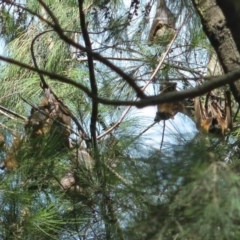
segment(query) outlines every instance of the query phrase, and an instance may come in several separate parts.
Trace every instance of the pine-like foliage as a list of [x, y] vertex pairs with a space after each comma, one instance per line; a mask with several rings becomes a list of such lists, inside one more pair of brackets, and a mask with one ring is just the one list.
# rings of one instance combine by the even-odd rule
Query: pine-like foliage
[[0, 40], [4, 46], [0, 50], [1, 69], [0, 126], [0, 239], [153, 239], [200, 239], [239, 239], [240, 205], [238, 199], [240, 191], [238, 171], [239, 167], [238, 131], [225, 135], [208, 135], [197, 131], [194, 123], [192, 99], [183, 100], [189, 116], [179, 114], [159, 123], [154, 123], [155, 108], [147, 107], [140, 110], [134, 106], [137, 101], [151, 95], [157, 95], [165, 82], [174, 82], [178, 91], [188, 89], [202, 84], [204, 75], [208, 74], [207, 65], [212, 49], [203, 32], [200, 22], [190, 1], [165, 1], [176, 18], [176, 28], [168, 44], [148, 44], [148, 37], [157, 1], [80, 0], [58, 1], [43, 0], [15, 1], [0, 1]]

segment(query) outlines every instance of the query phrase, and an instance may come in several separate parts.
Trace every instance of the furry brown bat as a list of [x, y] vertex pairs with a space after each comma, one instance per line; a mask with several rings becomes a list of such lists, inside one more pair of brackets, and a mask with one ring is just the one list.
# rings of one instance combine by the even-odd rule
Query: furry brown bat
[[173, 14], [166, 5], [166, 4], [165, 0], [158, 0], [157, 2], [156, 13], [152, 23], [148, 39], [149, 46], [150, 45], [154, 43], [161, 45], [167, 45], [171, 40], [175, 33], [175, 21], [176, 23], [175, 17]]
[[212, 96], [212, 99], [209, 99], [209, 94], [206, 98], [205, 102], [205, 106], [203, 107], [202, 103], [199, 97], [195, 98], [195, 119], [197, 127], [205, 132], [210, 133], [220, 133], [224, 134], [225, 133], [230, 129], [232, 128], [232, 122], [231, 101], [230, 91], [225, 91], [224, 98], [224, 109], [220, 104], [218, 99], [214, 96]]
[[[156, 115], [154, 121], [157, 122], [161, 121], [162, 120], [167, 120], [174, 117], [178, 112], [186, 113], [186, 110], [184, 105], [183, 102], [177, 101], [174, 102], [158, 104], [157, 106], [157, 110]], [[178, 91], [176, 89], [176, 83], [167, 82], [162, 84], [161, 83], [160, 94], [164, 94], [168, 92], [174, 91]]]

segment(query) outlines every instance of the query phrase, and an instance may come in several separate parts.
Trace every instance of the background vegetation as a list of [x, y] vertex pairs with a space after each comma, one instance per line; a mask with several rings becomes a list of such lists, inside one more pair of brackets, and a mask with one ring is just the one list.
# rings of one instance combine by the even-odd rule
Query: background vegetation
[[[240, 76], [237, 62], [234, 68], [227, 68], [219, 58], [225, 73], [235, 71], [233, 75], [225, 74], [217, 68], [208, 65], [217, 47], [205, 35], [204, 15], [196, 0], [165, 1], [176, 18], [176, 31], [168, 44], [149, 44], [148, 37], [157, 2], [152, 0], [131, 1], [85, 0], [51, 1], [47, 0], [9, 1], [0, 0], [1, 63], [0, 79], [1, 83], [0, 94], [0, 157], [2, 162], [0, 176], [0, 239], [182, 239], [187, 240], [240, 239], [240, 220], [239, 133], [238, 99], [232, 100], [233, 120], [233, 129], [224, 134], [212, 134], [199, 131], [194, 122], [193, 98], [205, 94], [211, 90], [220, 94], [229, 87], [220, 82], [229, 83]], [[154, 122], [157, 103], [171, 102], [171, 97], [175, 100], [181, 100], [190, 114], [186, 115], [179, 113], [166, 121]], [[183, 92], [184, 96], [173, 94], [159, 95], [160, 86], [165, 82], [176, 82], [178, 93]], [[50, 110], [49, 115], [39, 114], [37, 118], [42, 117], [41, 134], [36, 134], [33, 124], [33, 115], [40, 110]], [[208, 85], [208, 90], [192, 94], [191, 89], [200, 89]], [[63, 116], [71, 118], [70, 125], [63, 121]], [[51, 89], [51, 93], [45, 104], [47, 89]], [[215, 80], [214, 75], [224, 75]], [[213, 90], [216, 82], [219, 89]], [[214, 66], [219, 63], [215, 59]]]

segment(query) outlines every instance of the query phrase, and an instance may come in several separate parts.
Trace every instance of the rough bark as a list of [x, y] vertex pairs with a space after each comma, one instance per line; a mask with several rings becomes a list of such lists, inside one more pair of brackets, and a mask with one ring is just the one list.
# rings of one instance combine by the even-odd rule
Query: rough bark
[[[233, 37], [232, 33], [227, 23], [227, 20], [222, 10], [218, 4], [216, 0], [192, 0], [195, 7], [200, 16], [204, 31], [208, 37], [218, 56], [218, 58], [222, 66], [225, 73], [232, 71], [239, 68], [240, 59], [240, 55], [235, 41]], [[234, 84], [230, 84], [230, 87], [235, 99], [239, 102], [240, 98], [239, 99], [240, 87], [240, 81], [238, 81]]]
[[239, 35], [240, 29], [240, 7], [239, 0], [217, 0], [217, 3], [221, 9], [226, 19], [226, 21], [227, 25], [231, 32], [239, 52], [240, 52], [240, 33]]

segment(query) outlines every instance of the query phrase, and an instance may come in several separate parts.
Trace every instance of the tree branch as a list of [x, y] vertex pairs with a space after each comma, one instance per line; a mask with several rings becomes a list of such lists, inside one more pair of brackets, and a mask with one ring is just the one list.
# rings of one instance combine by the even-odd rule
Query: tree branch
[[[83, 10], [83, 0], [78, 0], [79, 8], [79, 12], [80, 24], [82, 31], [83, 37], [85, 44], [85, 45], [92, 53], [92, 49], [90, 40], [85, 21], [85, 14]], [[90, 126], [91, 136], [94, 148], [98, 147], [97, 146], [96, 131], [96, 127], [98, 112], [98, 103], [99, 102], [94, 99], [92, 99], [92, 109]], [[98, 96], [98, 89], [96, 81], [95, 74], [94, 65], [92, 56], [88, 51], [87, 53], [89, 72], [90, 83], [92, 92], [93, 95]]]
[[90, 97], [98, 102], [106, 105], [121, 106], [135, 106], [141, 108], [147, 106], [155, 105], [160, 103], [164, 103], [183, 100], [186, 98], [193, 98], [205, 94], [210, 91], [214, 89], [236, 81], [240, 78], [240, 71], [239, 69], [218, 77], [207, 77], [203, 79], [210, 80], [205, 82], [200, 86], [181, 91], [165, 93], [164, 95], [150, 96], [145, 98], [138, 101], [123, 101], [119, 100], [107, 99], [95, 96], [88, 88], [83, 85], [79, 83], [74, 82], [73, 80], [63, 76], [45, 70], [37, 69], [29, 65], [10, 58], [4, 57], [0, 55], [0, 60], [28, 69], [35, 72], [39, 72], [49, 77], [54, 80], [71, 85], [80, 89], [86, 93]]
[[[140, 87], [136, 84], [134, 79], [127, 74], [122, 71], [122, 70], [106, 59], [99, 54], [95, 53], [91, 50], [91, 45], [90, 47], [86, 45], [86, 48], [75, 42], [64, 34], [64, 31], [59, 24], [57, 20], [57, 19], [52, 12], [48, 7], [42, 0], [38, 0], [52, 19], [55, 25], [53, 28], [62, 40], [79, 49], [86, 52], [92, 56], [92, 57], [101, 62], [120, 75], [136, 92], [138, 97], [140, 98], [144, 98], [146, 97]], [[82, 0], [79, 1], [82, 2]]]
[[54, 27], [54, 25], [50, 22], [44, 18], [40, 15], [30, 9], [23, 6], [13, 1], [9, 0], [4, 3], [9, 4], [10, 4], [19, 8], [26, 11], [32, 15], [37, 17], [42, 21], [46, 23], [48, 25], [52, 27]]
[[[87, 135], [83, 128], [76, 117], [74, 115], [66, 105], [60, 100], [47, 83], [44, 78], [42, 73], [40, 71], [37, 71], [38, 74], [40, 78], [41, 82], [41, 86], [43, 90], [47, 88], [49, 88], [51, 92], [58, 102], [63, 106], [62, 110], [68, 115], [70, 116], [75, 123], [78, 128], [79, 131], [82, 131], [83, 135], [86, 136], [88, 136]], [[43, 35], [54, 30], [50, 29], [52, 30], [47, 30], [36, 35], [33, 39], [31, 43], [31, 49], [30, 47], [32, 59], [35, 67], [38, 70], [39, 70], [39, 68], [35, 57], [34, 48], [34, 44], [37, 39]], [[67, 112], [63, 110], [66, 108]]]
[[[203, 29], [216, 52], [221, 65], [225, 73], [230, 72], [239, 68], [240, 56], [236, 45], [236, 41], [234, 41], [233, 36], [229, 28], [228, 23], [228, 19], [224, 15], [217, 0], [206, 0], [204, 1], [192, 0], [193, 4], [197, 11], [200, 17], [203, 27]], [[230, 89], [236, 101], [240, 104], [240, 80], [234, 84], [233, 82], [229, 82]], [[235, 13], [231, 13], [230, 19], [234, 14]], [[214, 13], [214, 18], [211, 17]]]
[[90, 49], [86, 48], [75, 42], [64, 34], [65, 30], [62, 29], [53, 13], [52, 12], [42, 0], [38, 0], [40, 4], [41, 4], [52, 19], [53, 20], [54, 24], [43, 18], [43, 17], [29, 9], [13, 2], [14, 1], [10, 1], [8, 2], [24, 10], [37, 17], [48, 25], [53, 28], [53, 29], [59, 36], [62, 40], [71, 45], [82, 51], [89, 52], [92, 56], [95, 59], [109, 67], [110, 69], [114, 71], [126, 81], [135, 91], [137, 95], [137, 97], [141, 98], [145, 98], [146, 96], [139, 86], [135, 83], [135, 81], [131, 76], [127, 74], [121, 69], [105, 58], [99, 54], [91, 51]]

